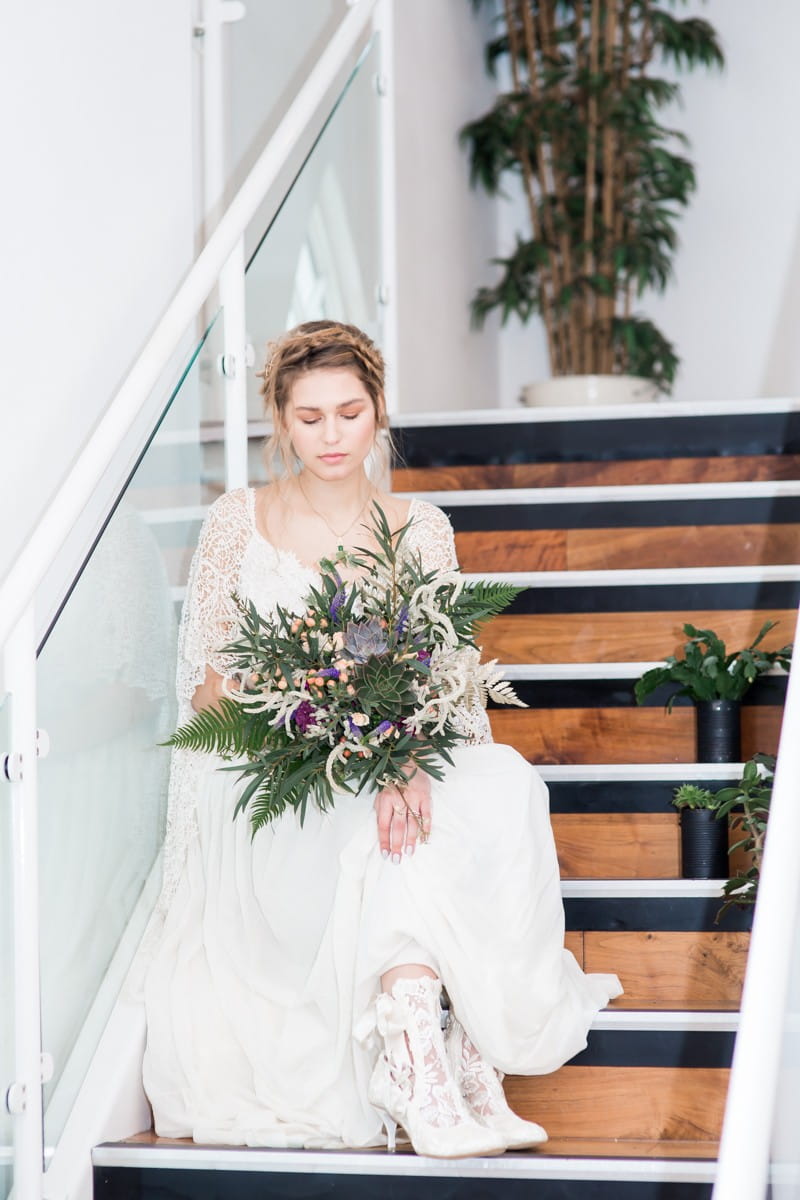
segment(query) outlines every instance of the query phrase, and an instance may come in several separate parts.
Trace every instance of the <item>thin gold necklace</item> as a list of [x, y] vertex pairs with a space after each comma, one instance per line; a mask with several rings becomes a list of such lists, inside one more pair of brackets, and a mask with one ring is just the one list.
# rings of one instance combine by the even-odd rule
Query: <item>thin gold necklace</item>
[[338, 551], [343, 551], [342, 540], [353, 527], [362, 515], [372, 494], [373, 490], [371, 486], [368, 489], [367, 497], [355, 517], [343, 531], [337, 531], [330, 523], [327, 519], [313, 504], [306, 493], [299, 476], [297, 476], [297, 482], [301, 492], [308, 505], [315, 514], [325, 525], [329, 530], [339, 541]]

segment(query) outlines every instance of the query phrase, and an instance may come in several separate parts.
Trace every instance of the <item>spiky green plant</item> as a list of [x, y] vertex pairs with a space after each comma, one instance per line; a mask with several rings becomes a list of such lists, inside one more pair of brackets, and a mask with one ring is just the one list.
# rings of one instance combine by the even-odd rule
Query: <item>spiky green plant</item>
[[[553, 375], [627, 373], [652, 379], [663, 391], [670, 391], [679, 361], [673, 346], [647, 317], [634, 311], [634, 303], [648, 290], [663, 291], [671, 276], [678, 217], [695, 188], [695, 170], [685, 154], [686, 136], [660, 123], [660, 112], [679, 97], [679, 85], [656, 74], [659, 63], [681, 69], [723, 65], [723, 56], [715, 30], [697, 16], [679, 20], [671, 10], [687, 0], [503, 0], [497, 19], [498, 31], [486, 47], [486, 62], [493, 75], [502, 61], [511, 80], [488, 113], [464, 126], [460, 138], [469, 153], [471, 181], [495, 196], [508, 175], [517, 176], [523, 184], [529, 223], [510, 255], [494, 260], [501, 272], [498, 282], [478, 289], [471, 308], [477, 325], [498, 308], [504, 322], [514, 313], [524, 322], [537, 312], [543, 317]], [[473, 0], [478, 9], [488, 0]]]
[[707, 809], [712, 810], [717, 808], [718, 802], [717, 796], [708, 789], [692, 784], [684, 783], [675, 789], [671, 803], [678, 809], [688, 808], [693, 809]]

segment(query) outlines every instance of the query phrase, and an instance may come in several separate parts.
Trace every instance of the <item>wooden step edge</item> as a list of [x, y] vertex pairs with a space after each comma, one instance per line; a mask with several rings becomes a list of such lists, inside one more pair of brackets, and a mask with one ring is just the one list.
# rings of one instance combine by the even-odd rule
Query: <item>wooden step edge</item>
[[456, 508], [478, 506], [482, 508], [561, 505], [585, 503], [599, 504], [620, 502], [634, 504], [674, 501], [704, 501], [760, 498], [765, 499], [800, 496], [800, 480], [763, 480], [715, 482], [646, 484], [565, 485], [558, 487], [531, 487], [414, 491], [414, 495], [420, 500], [445, 508]]
[[684, 763], [662, 762], [633, 764], [561, 764], [539, 765], [536, 769], [543, 780], [548, 783], [583, 782], [682, 782], [686, 779], [699, 778], [711, 780], [740, 779], [744, 767], [743, 763]]
[[590, 1028], [594, 1031], [645, 1032], [682, 1032], [701, 1033], [738, 1032], [740, 1014], [734, 1011], [716, 1010], [605, 1009], [598, 1013]]
[[106, 1168], [214, 1170], [218, 1180], [220, 1171], [308, 1174], [406, 1176], [427, 1176], [463, 1178], [584, 1180], [622, 1180], [640, 1182], [667, 1180], [678, 1183], [707, 1183], [714, 1179], [715, 1164], [713, 1160], [696, 1159], [604, 1156], [561, 1156], [540, 1151], [518, 1152], [488, 1158], [430, 1159], [408, 1151], [391, 1154], [382, 1149], [367, 1151], [304, 1151], [257, 1148], [206, 1147], [187, 1142], [156, 1139], [147, 1145], [131, 1141], [99, 1145], [92, 1150], [92, 1166]]
[[554, 588], [659, 586], [764, 583], [797, 582], [800, 578], [800, 565], [779, 564], [751, 566], [647, 568], [559, 571], [464, 573], [463, 577], [469, 583], [485, 580], [506, 583], [523, 588]]
[[[592, 662], [535, 664], [521, 663], [506, 663], [498, 664], [503, 673], [503, 677], [510, 681], [611, 680], [638, 679], [645, 671], [665, 665], [664, 660], [641, 662]], [[778, 665], [761, 674], [769, 676], [787, 676], [788, 672]]]
[[561, 880], [561, 890], [563, 899], [616, 899], [620, 898], [657, 899], [696, 899], [701, 898], [722, 899], [722, 888], [726, 880], [671, 879], [589, 879]]

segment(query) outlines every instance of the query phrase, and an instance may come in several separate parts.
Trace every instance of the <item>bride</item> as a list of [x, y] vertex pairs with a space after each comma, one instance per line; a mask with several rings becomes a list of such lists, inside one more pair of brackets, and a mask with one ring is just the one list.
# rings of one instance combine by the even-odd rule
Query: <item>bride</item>
[[[441, 783], [409, 765], [407, 787], [340, 798], [328, 813], [310, 805], [302, 830], [293, 809], [252, 837], [246, 817], [233, 820], [237, 783], [205, 754], [174, 751], [159, 930], [144, 985], [149, 1029], [143, 1074], [158, 1134], [210, 1143], [319, 1148], [381, 1146], [401, 1124], [417, 1153], [442, 1157], [493, 1154], [546, 1141], [544, 1129], [513, 1114], [504, 1099], [499, 1072], [538, 1074], [554, 1071], [583, 1047], [593, 1015], [621, 990], [615, 975], [584, 975], [564, 945], [564, 917], [545, 786], [533, 768], [510, 747], [493, 744], [486, 712], [465, 707], [460, 714], [461, 742]], [[181, 723], [223, 696], [232, 667], [220, 651], [236, 634], [235, 592], [268, 614], [278, 605], [300, 612], [320, 559], [373, 540], [365, 523], [371, 503], [378, 500], [394, 529], [411, 521], [405, 544], [420, 552], [426, 571], [456, 566], [452, 528], [439, 508], [383, 493], [372, 484], [364, 465], [388, 446], [383, 357], [370, 340], [353, 326], [318, 320], [297, 327], [273, 345], [263, 374], [265, 403], [274, 426], [268, 456], [285, 467], [276, 483], [224, 494], [211, 506], [192, 565], [181, 627], [178, 678]], [[451, 1006], [444, 1031], [441, 1023], [443, 987]]]

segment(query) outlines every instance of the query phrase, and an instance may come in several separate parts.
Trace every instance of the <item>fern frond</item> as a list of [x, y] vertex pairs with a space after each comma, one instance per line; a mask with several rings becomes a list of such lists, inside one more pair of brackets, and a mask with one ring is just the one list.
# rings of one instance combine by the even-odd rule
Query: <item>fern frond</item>
[[189, 722], [182, 726], [163, 744], [177, 748], [218, 754], [224, 757], [245, 756], [251, 751], [251, 733], [240, 706], [234, 701], [223, 697], [216, 706], [199, 711]]

